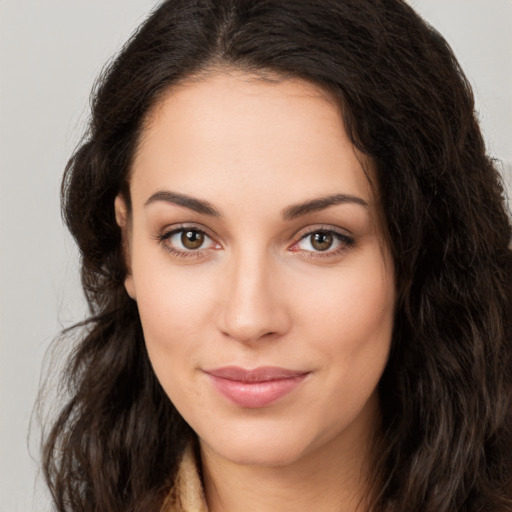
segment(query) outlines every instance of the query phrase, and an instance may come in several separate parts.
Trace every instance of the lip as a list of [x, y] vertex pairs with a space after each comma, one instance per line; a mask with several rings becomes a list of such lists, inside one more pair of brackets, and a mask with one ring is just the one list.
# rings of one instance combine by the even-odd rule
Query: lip
[[292, 392], [303, 382], [310, 372], [306, 371], [298, 371], [277, 367], [268, 366], [251, 369], [246, 369], [234, 366], [228, 366], [210, 370], [205, 370], [216, 390], [233, 403], [241, 407], [252, 408], [259, 408], [267, 406], [277, 401]]

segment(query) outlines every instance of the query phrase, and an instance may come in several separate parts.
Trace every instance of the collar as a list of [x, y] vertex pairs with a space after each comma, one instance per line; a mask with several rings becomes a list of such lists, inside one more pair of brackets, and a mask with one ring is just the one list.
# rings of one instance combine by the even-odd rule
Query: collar
[[161, 512], [208, 512], [201, 480], [198, 469], [198, 462], [195, 453], [193, 443], [189, 443], [186, 448], [181, 459], [173, 488], [165, 500]]

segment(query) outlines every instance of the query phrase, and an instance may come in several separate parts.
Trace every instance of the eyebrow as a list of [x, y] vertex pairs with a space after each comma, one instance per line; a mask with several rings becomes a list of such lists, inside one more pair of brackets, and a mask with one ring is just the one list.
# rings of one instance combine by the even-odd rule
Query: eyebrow
[[361, 198], [353, 195], [339, 193], [309, 200], [298, 204], [289, 206], [282, 211], [282, 216], [284, 220], [292, 220], [296, 218], [323, 210], [331, 206], [341, 204], [355, 204], [366, 208], [370, 208], [368, 202]]
[[[353, 195], [339, 193], [308, 200], [285, 208], [282, 212], [282, 218], [286, 221], [292, 220], [302, 216], [320, 211], [334, 205], [343, 204], [355, 204], [367, 208], [369, 207], [368, 202], [361, 198]], [[153, 203], [161, 201], [187, 208], [201, 214], [218, 218], [222, 217], [220, 211], [207, 201], [199, 199], [180, 193], [168, 191], [157, 191], [148, 198], [144, 204], [145, 207]]]
[[168, 191], [158, 191], [150, 196], [144, 203], [145, 207], [153, 203], [161, 201], [184, 207], [194, 211], [200, 214], [211, 216], [219, 218], [221, 215], [217, 209], [207, 201], [195, 198], [184, 194]]

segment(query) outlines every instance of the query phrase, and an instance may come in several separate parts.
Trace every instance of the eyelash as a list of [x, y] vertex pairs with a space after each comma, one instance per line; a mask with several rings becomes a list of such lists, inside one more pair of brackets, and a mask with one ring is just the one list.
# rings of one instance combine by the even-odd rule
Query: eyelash
[[[354, 246], [355, 242], [354, 238], [331, 227], [318, 227], [299, 233], [298, 238], [288, 250], [295, 252], [303, 252], [303, 257], [310, 258], [327, 258], [339, 255], [346, 250]], [[205, 251], [218, 250], [214, 248], [191, 250], [181, 250], [170, 244], [169, 241], [173, 236], [188, 230], [203, 234], [206, 237], [213, 243], [216, 243], [213, 238], [203, 229], [193, 225], [180, 225], [169, 231], [164, 232], [157, 237], [157, 241], [171, 254], [179, 258], [199, 258], [204, 257]], [[334, 250], [327, 249], [326, 251], [307, 251], [293, 248], [309, 236], [320, 233], [332, 235], [334, 239], [341, 243], [340, 247]]]
[[185, 259], [186, 258], [200, 258], [204, 256], [204, 251], [214, 250], [216, 249], [180, 250], [169, 243], [169, 241], [174, 235], [182, 233], [186, 231], [191, 231], [203, 234], [214, 243], [213, 238], [203, 229], [193, 225], [180, 225], [169, 231], [164, 232], [157, 237], [157, 241], [170, 253], [174, 256]]
[[[325, 251], [303, 251], [303, 257], [310, 258], [328, 258], [340, 255], [342, 253], [355, 245], [355, 239], [348, 235], [331, 227], [324, 226], [326, 227], [316, 227], [312, 229], [309, 229], [303, 232], [299, 233], [297, 241], [291, 246], [293, 247], [314, 234], [323, 234], [332, 235], [334, 239], [340, 243], [340, 247], [334, 250], [328, 249]], [[299, 252], [300, 250], [289, 249], [295, 252]]]

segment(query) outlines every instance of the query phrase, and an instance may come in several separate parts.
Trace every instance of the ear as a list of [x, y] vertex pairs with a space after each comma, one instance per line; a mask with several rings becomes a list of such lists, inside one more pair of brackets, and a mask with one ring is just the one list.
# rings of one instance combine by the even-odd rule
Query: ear
[[119, 193], [115, 199], [114, 208], [115, 206], [115, 215], [116, 221], [121, 230], [122, 242], [122, 248], [126, 269], [127, 271], [124, 283], [125, 288], [128, 294], [132, 299], [136, 299], [135, 287], [134, 286], [131, 261], [131, 246], [132, 244], [131, 240], [130, 221], [128, 209], [126, 201]]

